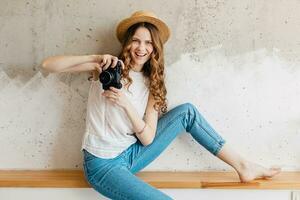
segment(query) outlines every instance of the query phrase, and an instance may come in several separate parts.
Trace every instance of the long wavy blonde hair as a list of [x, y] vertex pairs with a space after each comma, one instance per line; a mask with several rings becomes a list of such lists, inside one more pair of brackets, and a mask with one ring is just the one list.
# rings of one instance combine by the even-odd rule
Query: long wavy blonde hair
[[150, 58], [144, 65], [142, 69], [143, 75], [148, 78], [149, 82], [149, 91], [153, 96], [155, 101], [154, 108], [156, 110], [163, 113], [167, 112], [167, 101], [166, 97], [167, 91], [165, 85], [164, 61], [164, 57], [163, 44], [160, 37], [159, 32], [155, 26], [149, 23], [142, 22], [135, 24], [128, 29], [124, 38], [122, 45], [123, 47], [119, 57], [124, 63], [125, 67], [122, 73], [122, 77], [125, 81], [125, 83], [128, 87], [132, 84], [132, 80], [129, 76], [129, 72], [132, 68], [131, 61], [130, 51], [132, 40], [132, 38], [136, 31], [139, 27], [143, 27], [148, 29], [151, 35], [153, 48], [153, 52], [151, 53]]

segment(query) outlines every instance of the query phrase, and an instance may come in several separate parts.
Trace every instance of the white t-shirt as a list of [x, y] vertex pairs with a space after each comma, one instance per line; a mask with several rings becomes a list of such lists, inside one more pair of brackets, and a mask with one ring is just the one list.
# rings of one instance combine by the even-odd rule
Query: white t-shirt
[[[84, 149], [96, 156], [102, 158], [113, 158], [119, 155], [131, 145], [137, 141], [137, 138], [133, 135], [134, 131], [131, 122], [126, 113], [120, 106], [114, 104], [108, 99], [100, 94], [104, 91], [99, 80], [92, 80], [90, 86], [87, 106], [86, 125], [86, 129], [83, 138], [81, 150]], [[129, 92], [124, 86], [124, 80], [121, 81], [123, 85], [122, 90], [137, 111], [140, 117], [143, 118], [147, 104], [149, 92], [148, 85], [149, 84], [148, 79], [143, 76], [142, 72], [135, 72], [131, 70], [129, 74], [133, 81], [129, 88]]]

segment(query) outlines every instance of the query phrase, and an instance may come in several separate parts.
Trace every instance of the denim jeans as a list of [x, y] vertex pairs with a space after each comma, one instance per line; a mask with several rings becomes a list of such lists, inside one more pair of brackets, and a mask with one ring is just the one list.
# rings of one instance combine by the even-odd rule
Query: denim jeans
[[159, 118], [155, 137], [152, 143], [147, 146], [143, 146], [139, 140], [128, 148], [115, 158], [105, 159], [97, 157], [84, 150], [84, 161], [83, 163], [84, 173], [90, 185], [97, 191], [108, 198], [124, 200], [126, 199], [137, 200], [163, 200], [172, 199], [172, 198], [142, 180], [136, 176], [134, 174], [143, 169], [162, 153], [173, 140], [180, 134], [186, 132], [190, 133], [193, 138], [210, 152], [215, 155], [217, 154], [226, 141], [212, 128], [199, 112], [196, 107], [189, 103], [185, 103], [174, 108]]

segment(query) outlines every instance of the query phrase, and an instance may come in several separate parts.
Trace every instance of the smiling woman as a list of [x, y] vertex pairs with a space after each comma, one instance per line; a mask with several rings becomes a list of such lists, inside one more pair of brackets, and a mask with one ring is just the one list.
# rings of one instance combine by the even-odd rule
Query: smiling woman
[[129, 71], [132, 70], [138, 72], [142, 72], [144, 76], [148, 78], [150, 82], [150, 88], [151, 93], [156, 100], [155, 107], [158, 112], [166, 112], [167, 107], [166, 100], [166, 88], [164, 82], [164, 59], [163, 44], [160, 37], [159, 32], [156, 27], [152, 24], [145, 22], [140, 22], [129, 27], [127, 32], [123, 41], [123, 49], [119, 57], [124, 61], [125, 68], [123, 74], [124, 79], [129, 87], [133, 81], [128, 75]]
[[[209, 124], [193, 104], [187, 103], [179, 105], [167, 112], [167, 103], [166, 96], [167, 92], [164, 81], [165, 73], [163, 44], [168, 40], [170, 33], [168, 26], [151, 12], [143, 11], [138, 11], [120, 22], [117, 27], [117, 36], [122, 45], [122, 50], [119, 57], [111, 55], [67, 56], [50, 57], [43, 62], [43, 67], [52, 72], [93, 71], [94, 78], [90, 87], [87, 107], [86, 130], [82, 144], [84, 158], [83, 167], [85, 176], [90, 185], [101, 194], [112, 199], [133, 199], [137, 200], [152, 199], [159, 200], [172, 199], [168, 195], [148, 184], [135, 175], [158, 157], [177, 136], [186, 131], [201, 145], [214, 155], [233, 167], [237, 172], [241, 182], [247, 182], [259, 177], [270, 178], [279, 173], [281, 169], [268, 169], [245, 159], [227, 145], [224, 140]], [[97, 78], [102, 71], [116, 66], [119, 60], [122, 64], [121, 80], [124, 86], [120, 89], [111, 87], [104, 91]]]
[[130, 50], [130, 54], [134, 65], [132, 69], [132, 70], [137, 71], [141, 71], [143, 67], [144, 64], [149, 60], [150, 56], [153, 51], [153, 47], [152, 42], [151, 35], [148, 29], [144, 27], [141, 25], [135, 32], [134, 36], [133, 34]]

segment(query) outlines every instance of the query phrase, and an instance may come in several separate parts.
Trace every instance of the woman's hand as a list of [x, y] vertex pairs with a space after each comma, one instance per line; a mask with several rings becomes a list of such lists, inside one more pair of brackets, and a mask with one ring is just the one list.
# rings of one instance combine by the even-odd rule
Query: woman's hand
[[125, 94], [119, 89], [112, 87], [111, 86], [109, 90], [106, 90], [101, 94], [106, 97], [112, 102], [113, 102], [113, 103], [118, 105], [124, 109], [129, 105], [129, 101]]
[[122, 61], [118, 59], [118, 57], [112, 55], [106, 54], [102, 55], [95, 55], [94, 54], [95, 62], [99, 64], [100, 65], [95, 66], [95, 68], [99, 73], [100, 75], [101, 73], [101, 72], [105, 70], [110, 66], [113, 68], [116, 66], [118, 61], [120, 61], [123, 69], [124, 69], [124, 65]]

